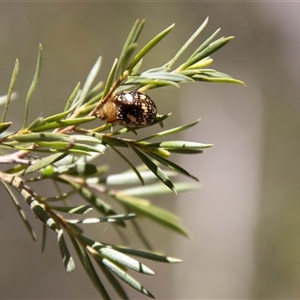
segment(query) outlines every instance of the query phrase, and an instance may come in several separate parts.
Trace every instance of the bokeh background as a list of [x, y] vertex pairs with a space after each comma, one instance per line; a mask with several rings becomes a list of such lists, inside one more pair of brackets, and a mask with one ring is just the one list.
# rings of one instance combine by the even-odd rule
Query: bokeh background
[[[156, 203], [179, 214], [192, 236], [189, 240], [159, 228], [150, 222], [145, 223], [154, 246], [169, 255], [182, 258], [184, 262], [177, 265], [149, 265], [157, 272], [155, 277], [139, 277], [142, 283], [160, 299], [207, 299], [211, 298], [300, 299], [300, 100], [299, 70], [300, 66], [300, 3], [266, 2], [168, 2], [30, 2], [0, 3], [0, 94], [6, 94], [16, 57], [20, 62], [20, 70], [16, 88], [20, 96], [10, 107], [8, 119], [12, 120], [17, 130], [23, 122], [25, 96], [33, 76], [39, 42], [43, 44], [44, 54], [42, 74], [32, 102], [30, 114], [31, 121], [40, 114], [46, 116], [60, 111], [77, 82], [82, 82], [99, 55], [104, 58], [100, 77], [105, 78], [113, 60], [117, 56], [134, 21], [138, 18], [146, 18], [146, 26], [140, 39], [140, 45], [171, 24], [176, 23], [175, 29], [152, 51], [144, 62], [144, 68], [157, 66], [167, 61], [209, 15], [210, 21], [202, 37], [206, 37], [216, 29], [222, 27], [221, 35], [235, 35], [235, 39], [215, 54], [213, 67], [245, 82], [247, 86], [201, 83], [183, 85], [180, 89], [167, 88], [150, 91], [161, 113], [173, 112], [173, 116], [166, 127], [182, 124], [201, 118], [200, 125], [178, 136], [182, 139], [216, 144], [200, 156], [174, 156], [174, 160], [201, 179], [201, 189], [177, 196], [158, 199]], [[77, 270], [70, 274], [64, 272], [55, 238], [50, 233], [46, 253], [40, 254], [40, 240], [36, 245], [31, 241], [5, 191], [1, 187], [0, 226], [0, 299], [89, 299], [100, 298], [77, 261]], [[106, 157], [108, 162], [113, 162], [112, 171], [121, 171], [125, 166], [108, 153]], [[96, 230], [100, 240], [105, 241], [111, 237], [111, 231], [99, 226]], [[135, 291], [127, 290], [133, 299], [144, 298]], [[32, 219], [33, 226], [40, 227], [39, 222]], [[200, 37], [194, 47], [202, 42]]]

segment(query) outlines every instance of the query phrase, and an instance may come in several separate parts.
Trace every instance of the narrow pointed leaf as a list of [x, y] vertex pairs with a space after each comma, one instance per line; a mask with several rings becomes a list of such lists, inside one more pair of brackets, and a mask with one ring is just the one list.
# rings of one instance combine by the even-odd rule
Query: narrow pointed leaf
[[190, 66], [184, 70], [180, 70], [180, 73], [185, 74], [185, 72], [193, 71], [196, 72], [201, 72], [202, 70], [202, 69], [206, 68], [212, 64], [213, 63], [213, 59], [209, 57], [207, 57]]
[[131, 74], [133, 75], [138, 73], [139, 70], [142, 64], [143, 60], [142, 58], [135, 66], [132, 70]]
[[38, 118], [33, 121], [33, 122], [28, 125], [26, 130], [28, 131], [32, 131], [34, 128], [42, 126], [44, 123], [45, 125], [44, 118], [42, 117], [38, 117]]
[[0, 123], [0, 134], [5, 131], [11, 126], [12, 122], [3, 122], [5, 123]]
[[130, 32], [129, 36], [128, 37], [128, 41], [127, 39], [128, 44], [132, 43], [136, 43], [138, 39], [145, 24], [145, 19], [141, 19], [143, 20], [138, 20], [136, 21], [134, 26]]
[[128, 148], [128, 146], [126, 142], [118, 138], [116, 138], [104, 135], [102, 141], [104, 145], [107, 145], [119, 147], [124, 147]]
[[[113, 208], [94, 194], [88, 189], [84, 187], [83, 187], [79, 184], [66, 178], [63, 179], [70, 184], [82, 197], [96, 209], [100, 212], [107, 216], [112, 215], [117, 215], [116, 211], [112, 209]], [[123, 224], [124, 227], [126, 225], [125, 224], [121, 222], [116, 224]]]
[[[133, 172], [129, 172], [131, 173], [126, 173], [114, 174], [107, 176], [104, 181], [106, 185], [111, 185], [132, 184], [137, 184], [140, 182], [135, 173]], [[139, 171], [139, 172], [143, 179], [144, 183], [148, 183], [157, 180], [157, 178], [153, 172], [149, 171]], [[165, 173], [167, 176], [172, 177], [176, 176], [177, 174], [176, 172], [170, 171], [167, 170]]]
[[216, 36], [217, 36], [221, 29], [220, 28], [218, 29], [202, 43], [193, 53], [190, 57], [189, 59], [193, 58], [194, 57], [199, 53], [210, 45]]
[[67, 272], [70, 272], [74, 270], [75, 269], [75, 265], [72, 256], [71, 256], [64, 238], [62, 229], [61, 228], [58, 232], [57, 238], [59, 246], [60, 251], [62, 258], [64, 266]]
[[118, 68], [116, 72], [119, 76], [125, 71], [127, 66], [128, 66], [129, 62], [130, 59], [132, 54], [137, 47], [137, 43], [133, 43], [129, 45], [124, 50], [122, 53], [122, 56], [120, 56], [118, 66]]
[[135, 143], [134, 143], [137, 147], [142, 148], [143, 148], [143, 151], [147, 151], [147, 153], [151, 152], [152, 153], [156, 154], [156, 155], [168, 158], [171, 154], [169, 151], [161, 147], [153, 146], [155, 147], [150, 146], [150, 144], [145, 142], [137, 142]]
[[136, 175], [137, 177], [140, 181], [142, 185], [144, 185], [144, 181], [143, 178], [140, 173], [136, 168], [130, 161], [130, 160], [125, 157], [120, 151], [115, 148], [116, 147], [111, 146], [112, 149], [127, 163]]
[[[72, 135], [68, 136], [68, 140], [71, 141], [73, 140], [83, 142], [88, 142], [100, 144], [101, 142], [98, 138], [91, 136], [85, 135], [81, 134], [83, 135]], [[101, 147], [103, 147], [102, 145]]]
[[72, 206], [51, 206], [53, 205], [49, 206], [51, 209], [59, 211], [66, 213], [73, 214], [85, 214], [91, 211], [92, 209], [92, 207], [88, 205]]
[[119, 58], [119, 62], [116, 74], [119, 76], [125, 71], [129, 63], [129, 60], [131, 56], [137, 45], [137, 43], [136, 43], [145, 23], [145, 20], [139, 21], [141, 20], [136, 20], [125, 42]]
[[144, 154], [140, 151], [133, 147], [131, 147], [134, 151], [140, 158], [145, 164], [157, 177], [159, 179], [176, 194], [177, 194], [175, 187], [172, 182], [169, 178], [163, 171], [161, 168], [160, 168], [151, 160]]
[[149, 218], [172, 230], [185, 236], [189, 236], [187, 230], [180, 224], [180, 220], [178, 216], [168, 211], [156, 206], [152, 205], [151, 202], [145, 199], [137, 197], [124, 195], [118, 193], [113, 196], [121, 203], [130, 211], [132, 211], [139, 215]]
[[[165, 186], [165, 185], [161, 183], [157, 183], [151, 185], [141, 186], [125, 189], [120, 190], [117, 192], [118, 194], [143, 197], [141, 196], [151, 196], [169, 194], [173, 192]], [[178, 182], [180, 183], [175, 183], [175, 187], [178, 192], [183, 192], [193, 190], [199, 188], [199, 184], [192, 183]]]
[[6, 98], [6, 100], [2, 115], [1, 122], [2, 124], [3, 122], [4, 124], [7, 113], [14, 87], [18, 73], [19, 69], [19, 63], [18, 59], [16, 59], [13, 72], [11, 78], [9, 87], [8, 92]]
[[78, 93], [80, 86], [80, 82], [78, 82], [71, 94], [69, 98], [66, 103], [66, 105], [64, 109], [64, 112], [68, 112], [67, 113], [68, 116], [70, 110], [71, 112], [75, 107], [76, 106], [72, 106], [72, 104], [74, 100], [78, 94]]
[[38, 240], [37, 239], [36, 235], [29, 222], [26, 217], [25, 213], [24, 212], [20, 206], [18, 201], [8, 185], [8, 184], [3, 181], [1, 181], [4, 186], [6, 189], [17, 211], [22, 221], [30, 235], [33, 240], [34, 241]]
[[179, 263], [183, 260], [175, 258], [159, 255], [153, 252], [140, 250], [136, 249], [127, 248], [123, 247], [111, 246], [116, 250], [125, 254], [129, 254], [135, 256], [136, 256], [150, 260], [155, 261], [167, 263]]
[[55, 221], [54, 220], [39, 201], [41, 201], [29, 188], [25, 186], [23, 179], [17, 176], [5, 173], [0, 172], [1, 178], [1, 180], [16, 188], [20, 193], [36, 216], [38, 218], [46, 225], [54, 231], [58, 232], [58, 227]]
[[73, 125], [81, 125], [81, 124], [93, 121], [96, 118], [94, 117], [84, 117], [82, 118], [78, 118], [63, 120], [53, 122], [46, 124], [40, 126], [35, 128], [31, 131], [37, 132], [46, 131], [53, 129], [60, 128], [62, 128]]
[[173, 24], [167, 28], [160, 33], [147, 43], [135, 56], [132, 60], [128, 68], [129, 70], [133, 68], [152, 48], [163, 38], [174, 28], [175, 24]]
[[69, 192], [63, 193], [56, 196], [55, 197], [51, 197], [43, 199], [43, 201], [48, 202], [52, 202], [63, 201], [70, 198], [73, 194], [74, 196], [75, 191], [73, 190], [72, 190]]
[[101, 259], [106, 258], [115, 263], [118, 265], [123, 266], [126, 268], [128, 268], [140, 273], [148, 275], [154, 275], [155, 273], [149, 268], [140, 262], [116, 250], [109, 247], [101, 246], [102, 247], [92, 246], [94, 247], [87, 246], [88, 251], [97, 259], [103, 260]]
[[165, 65], [171, 68], [178, 59], [183, 53], [190, 45], [195, 39], [203, 30], [206, 26], [208, 22], [208, 16], [203, 23], [200, 26], [194, 33], [187, 41], [179, 50], [175, 55], [173, 59], [170, 59], [172, 60]]
[[41, 170], [41, 169], [50, 165], [58, 161], [67, 155], [64, 153], [58, 153], [56, 154], [50, 155], [46, 157], [43, 158], [32, 165], [28, 166], [27, 168], [16, 173], [14, 174], [16, 175], [27, 174]]
[[70, 108], [70, 109], [65, 111], [61, 113], [56, 114], [46, 118], [44, 118], [44, 123], [50, 123], [62, 120], [63, 119], [71, 113], [74, 109], [75, 108]]
[[47, 141], [62, 141], [66, 140], [69, 136], [68, 135], [56, 133], [45, 132], [43, 133], [35, 133], [21, 134], [12, 136], [12, 140], [13, 139], [20, 142], [28, 142]]
[[150, 152], [148, 152], [149, 155], [159, 162], [166, 166], [175, 170], [180, 173], [189, 177], [197, 181], [199, 181], [199, 179], [178, 165], [171, 161], [167, 159]]
[[215, 52], [224, 46], [231, 40], [235, 37], [222, 37], [208, 45], [207, 47], [188, 60], [184, 65], [185, 68], [196, 63], [206, 57], [207, 57]]
[[125, 42], [121, 53], [131, 44], [136, 42], [138, 38], [145, 23], [145, 21], [144, 19], [140, 21], [141, 20], [137, 19], [134, 24], [128, 35], [128, 36]]
[[166, 136], [172, 134], [180, 132], [188, 129], [194, 126], [200, 122], [200, 119], [197, 120], [191, 123], [181, 126], [177, 127], [167, 130], [157, 133], [139, 140], [139, 141], [143, 141], [158, 137]]
[[43, 45], [39, 44], [39, 48], [37, 61], [36, 68], [33, 80], [29, 89], [26, 97], [25, 106], [24, 119], [22, 128], [23, 130], [26, 126], [28, 115], [29, 105], [34, 91], [37, 85], [40, 74], [42, 63], [42, 50], [43, 52], [42, 46]]
[[[79, 115], [77, 116], [80, 116], [85, 109], [89, 106], [96, 103], [101, 99], [102, 95], [103, 82], [101, 81], [99, 81], [88, 93], [86, 97], [86, 100], [85, 105], [80, 108], [80, 114], [78, 110]], [[89, 111], [92, 109], [88, 110]], [[83, 114], [85, 114], [84, 112]]]
[[203, 151], [202, 149], [208, 148], [213, 146], [213, 144], [206, 144], [194, 142], [184, 141], [164, 141], [166, 142], [148, 144], [149, 147], [157, 147], [162, 148], [169, 151], [179, 153], [189, 153], [187, 154], [196, 153], [202, 153]]
[[103, 92], [103, 97], [105, 97], [109, 92], [113, 82], [116, 71], [116, 69], [118, 65], [118, 59], [115, 59], [112, 67], [108, 76]]
[[120, 299], [129, 300], [129, 299], [123, 287], [117, 279], [99, 260], [95, 260], [97, 264], [106, 278], [114, 289], [118, 294], [120, 298]]
[[131, 214], [122, 215], [118, 215], [106, 217], [98, 218], [92, 218], [78, 219], [74, 219], [68, 220], [66, 221], [70, 224], [93, 224], [103, 222], [107, 222], [112, 223], [121, 222], [135, 218], [135, 214], [131, 213]]
[[[180, 86], [179, 84], [175, 82], [170, 80], [160, 79], [155, 79], [144, 77], [138, 76], [130, 78], [126, 82], [126, 84], [144, 85], [151, 86], [151, 88], [158, 87], [168, 86], [169, 85], [179, 88]], [[143, 88], [139, 89], [139, 91], [144, 92], [145, 90], [144, 86]], [[146, 88], [149, 89], [149, 88], [150, 87]]]
[[92, 262], [91, 262], [87, 252], [81, 245], [81, 244], [76, 241], [74, 237], [70, 234], [69, 233], [69, 237], [78, 256], [81, 262], [81, 263], [90, 279], [95, 287], [98, 291], [102, 297], [103, 299], [107, 299], [107, 300], [111, 299], [103, 284], [99, 278], [99, 277], [93, 266]]
[[33, 211], [37, 218], [38, 218], [47, 226], [54, 231], [58, 232], [58, 228], [57, 225], [53, 219], [49, 214], [36, 199], [33, 198], [26, 190], [22, 190], [21, 193], [30, 207], [31, 210]]
[[[243, 81], [235, 79], [226, 74], [218, 72], [216, 72], [216, 74], [204, 72], [201, 74], [197, 74], [193, 75], [193, 78], [197, 81], [211, 82], [226, 83], [233, 83], [245, 85], [245, 84]], [[225, 76], [223, 77], [218, 77], [220, 76]]]
[[87, 77], [86, 82], [85, 82], [81, 92], [80, 95], [80, 97], [77, 103], [76, 102], [77, 107], [79, 107], [83, 104], [90, 89], [96, 77], [99, 72], [101, 65], [102, 61], [102, 57], [99, 57], [96, 62], [93, 66]]
[[49, 148], [53, 149], [64, 150], [67, 152], [74, 152], [74, 150], [78, 151], [82, 151], [87, 153], [92, 152], [100, 152], [95, 147], [79, 143], [76, 142], [73, 144], [69, 142], [58, 142], [52, 141], [54, 142], [40, 141], [36, 141], [35, 143], [40, 146], [42, 147]]
[[[181, 74], [176, 73], [162, 72], [145, 72], [140, 75], [141, 78], [148, 78], [152, 79], [169, 81], [174, 82], [192, 82], [193, 80], [191, 78]], [[134, 76], [130, 76], [129, 79], [136, 77]]]
[[107, 268], [126, 283], [139, 292], [149, 297], [154, 298], [155, 298], [152, 294], [137, 281], [127, 273], [109, 260], [107, 259], [103, 259], [102, 262]]

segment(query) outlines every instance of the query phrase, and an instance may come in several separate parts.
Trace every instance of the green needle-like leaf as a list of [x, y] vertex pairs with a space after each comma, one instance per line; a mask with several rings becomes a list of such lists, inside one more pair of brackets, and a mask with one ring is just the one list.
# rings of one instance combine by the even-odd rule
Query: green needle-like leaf
[[21, 208], [17, 199], [13, 193], [8, 185], [8, 184], [1, 180], [2, 183], [6, 189], [19, 215], [31, 237], [34, 240], [32, 241], [36, 241], [37, 240], [36, 235], [29, 222], [28, 221], [24, 212]]
[[159, 179], [176, 194], [177, 194], [176, 190], [174, 185], [167, 175], [165, 174], [161, 168], [160, 168], [154, 163], [144, 154], [140, 151], [135, 148], [136, 147], [131, 147], [134, 151], [140, 158], [144, 163], [157, 177]]
[[19, 69], [19, 63], [18, 59], [16, 59], [14, 69], [12, 74], [10, 83], [7, 96], [6, 95], [6, 100], [2, 115], [1, 122], [2, 123], [6, 122], [5, 121], [5, 120], [10, 102], [14, 87], [18, 73]]
[[76, 108], [72, 107], [67, 110], [63, 111], [62, 113], [56, 114], [54, 115], [43, 119], [44, 121], [44, 123], [51, 123], [57, 121], [59, 121], [63, 119], [71, 113], [71, 112]]
[[70, 233], [69, 237], [78, 256], [81, 262], [81, 263], [90, 279], [102, 297], [103, 299], [107, 299], [107, 300], [111, 299], [103, 284], [99, 278], [99, 277], [93, 266], [92, 262], [91, 262], [87, 252], [83, 246], [79, 243], [76, 240]]
[[126, 272], [120, 268], [115, 264], [114, 263], [107, 259], [103, 259], [102, 262], [105, 266], [106, 268], [112, 272], [122, 280], [136, 290], [141, 293], [149, 297], [154, 298], [155, 298], [152, 294], [137, 281]]
[[7, 122], [3, 123], [0, 123], [0, 134], [5, 131], [11, 126], [12, 122]]
[[112, 149], [116, 151], [116, 152], [130, 167], [136, 175], [140, 181], [142, 185], [144, 185], [144, 181], [143, 178], [140, 173], [136, 168], [121, 152], [115, 148], [116, 147], [111, 146]]
[[121, 76], [126, 69], [129, 63], [130, 58], [134, 50], [136, 49], [137, 43], [136, 43], [145, 23], [145, 20], [139, 21], [141, 20], [136, 20], [125, 42], [118, 61], [119, 61], [116, 74], [118, 75], [116, 76]]
[[125, 214], [111, 216], [107, 217], [97, 218], [92, 218], [78, 219], [74, 219], [68, 220], [66, 221], [70, 224], [92, 224], [104, 222], [113, 223], [122, 222], [126, 220], [130, 220], [136, 217], [135, 214], [131, 213], [132, 214], [128, 214], [124, 215]]
[[113, 196], [130, 211], [136, 212], [138, 218], [139, 215], [149, 218], [158, 223], [176, 232], [185, 235], [183, 236], [188, 236], [187, 230], [180, 224], [180, 220], [178, 216], [168, 211], [157, 206], [152, 205], [148, 200], [139, 197], [123, 195], [121, 193], [117, 193]]
[[103, 97], [105, 97], [109, 92], [111, 88], [116, 72], [116, 71], [118, 64], [118, 59], [115, 59], [109, 74], [103, 91]]
[[[71, 180], [67, 178], [63, 179], [70, 184], [82, 197], [96, 209], [100, 212], [107, 216], [112, 215], [117, 215], [117, 212], [108, 204], [102, 200], [94, 194], [90, 190]], [[124, 222], [122, 226], [125, 226]]]
[[129, 299], [123, 287], [114, 275], [98, 260], [96, 260], [96, 262], [99, 267], [106, 278], [118, 294], [120, 298], [120, 299], [129, 300]]
[[137, 47], [137, 43], [133, 43], [129, 45], [128, 44], [127, 48], [123, 49], [123, 51], [119, 59], [118, 67], [116, 71], [116, 74], [120, 76], [125, 71], [127, 66], [128, 66], [129, 61], [132, 54], [136, 48]]
[[49, 130], [58, 128], [62, 128], [73, 125], [80, 125], [84, 123], [93, 121], [96, 118], [94, 117], [84, 117], [82, 118], [76, 118], [72, 119], [62, 120], [57, 121], [42, 125], [33, 129], [32, 131], [37, 132], [43, 132]]
[[31, 123], [29, 123], [31, 124], [27, 126], [27, 131], [31, 131], [36, 127], [42, 126], [45, 122], [43, 117], [39, 117], [37, 118]]
[[193, 122], [186, 125], [184, 125], [167, 130], [157, 133], [139, 140], [139, 141], [143, 141], [158, 137], [166, 136], [172, 134], [180, 132], [188, 129], [194, 126], [200, 122], [200, 118], [199, 120]]
[[27, 143], [42, 141], [49, 141], [47, 142], [56, 141], [63, 141], [65, 140], [70, 136], [62, 134], [45, 132], [46, 133], [37, 133], [21, 134], [12, 136], [11, 138], [17, 141], [22, 142], [29, 142]]
[[86, 81], [80, 94], [80, 97], [77, 103], [77, 107], [80, 107], [85, 101], [87, 95], [100, 69], [102, 61], [102, 57], [99, 57], [94, 65], [91, 70], [87, 77]]
[[154, 272], [149, 268], [140, 262], [114, 249], [106, 247], [102, 245], [98, 247], [96, 242], [92, 247], [88, 246], [88, 251], [97, 259], [101, 259], [106, 258], [115, 263], [126, 268], [128, 268], [140, 273], [148, 275], [154, 275]]
[[60, 229], [57, 237], [60, 251], [66, 271], [69, 272], [73, 271], [75, 268], [75, 264], [73, 260], [72, 256], [71, 256], [64, 238], [62, 229]]
[[221, 30], [220, 28], [218, 29], [209, 37], [196, 49], [190, 57], [189, 59], [194, 57], [203, 50], [209, 46], [212, 41], [213, 41], [220, 31]]
[[184, 169], [178, 165], [163, 157], [159, 156], [154, 153], [150, 152], [147, 153], [154, 158], [156, 160], [166, 166], [177, 171], [178, 172], [191, 178], [197, 181], [199, 181], [198, 178], [192, 175]]
[[223, 37], [213, 42], [207, 46], [207, 47], [197, 54], [189, 59], [186, 63], [183, 64], [184, 67], [180, 68], [182, 69], [186, 68], [196, 63], [206, 57], [207, 57], [218, 50], [222, 47], [226, 45], [229, 41], [233, 39], [235, 37], [226, 37], [228, 38]]
[[[180, 74], [165, 72], [145, 72], [139, 75], [129, 76], [128, 78], [128, 82], [131, 83], [136, 83], [138, 79], [144, 79], [142, 80], [149, 79], [154, 79], [158, 81], [168, 82], [172, 82], [173, 84], [176, 82], [191, 82], [194, 80], [184, 75]], [[136, 82], [133, 80], [136, 79]]]
[[164, 141], [166, 142], [148, 144], [147, 146], [151, 148], [152, 147], [156, 147], [161, 148], [167, 150], [171, 152], [186, 154], [195, 154], [202, 153], [204, 148], [208, 148], [213, 146], [213, 144], [206, 144], [194, 142], [178, 141]]
[[[172, 193], [173, 192], [164, 185], [164, 184], [160, 183], [156, 183], [154, 184], [143, 186], [138, 186], [136, 187], [119, 190], [117, 193], [119, 194], [133, 196], [140, 196], [138, 197], [147, 196], [152, 196], [168, 194]], [[182, 182], [178, 182], [180, 183], [174, 183], [177, 192], [183, 192], [193, 190], [199, 188], [199, 184]]]
[[151, 49], [163, 38], [174, 28], [175, 24], [173, 24], [167, 28], [160, 33], [156, 36], [143, 47], [135, 56], [132, 60], [129, 66], [128, 65], [128, 70], [132, 70], [135, 66]]
[[[106, 185], [120, 185], [139, 184], [140, 182], [139, 178], [136, 176], [135, 172], [126, 172], [124, 173], [108, 175], [103, 181]], [[138, 169], [138, 171], [143, 179], [143, 182], [146, 183], [152, 182], [156, 180], [157, 180], [157, 178], [153, 172], [149, 171], [139, 171]], [[178, 174], [176, 172], [167, 170], [167, 171], [164, 172], [170, 177], [175, 176]]]
[[64, 112], [69, 111], [67, 110], [72, 109], [75, 107], [72, 108], [72, 104], [74, 100], [78, 94], [80, 86], [80, 82], [78, 82], [71, 94], [69, 98], [66, 103], [66, 105], [64, 109]]
[[128, 144], [124, 141], [121, 139], [116, 138], [104, 135], [102, 139], [103, 144], [106, 145], [118, 147], [124, 147], [128, 148]]
[[191, 77], [197, 81], [215, 82], [224, 83], [233, 83], [245, 85], [243, 81], [235, 79], [228, 75], [224, 73], [219, 72], [214, 70], [206, 70], [204, 69], [200, 72], [202, 73], [195, 74]]
[[159, 255], [153, 252], [145, 251], [140, 250], [114, 246], [112, 244], [112, 247], [120, 252], [140, 257], [151, 260], [160, 262], [169, 263], [178, 263], [182, 262], [182, 260], [175, 258]]
[[84, 144], [79, 143], [61, 142], [54, 142], [56, 141], [51, 142], [41, 141], [37, 141], [36, 144], [42, 147], [49, 148], [53, 150], [55, 149], [60, 150], [62, 150], [66, 152], [76, 153], [80, 153], [80, 152], [88, 154], [91, 152], [100, 152], [95, 147]]
[[72, 206], [51, 206], [53, 205], [49, 206], [51, 209], [67, 213], [72, 214], [85, 214], [92, 210], [92, 207], [88, 205]]
[[34, 91], [37, 85], [40, 74], [42, 63], [42, 50], [43, 52], [42, 46], [43, 45], [39, 44], [39, 48], [37, 62], [36, 68], [33, 80], [27, 94], [26, 99], [25, 110], [24, 115], [24, 119], [22, 129], [25, 129], [27, 123], [28, 113], [30, 101], [32, 97]]
[[58, 161], [67, 155], [63, 153], [59, 153], [57, 154], [50, 155], [46, 157], [45, 157], [31, 165], [15, 173], [14, 174], [14, 175], [18, 175], [27, 174], [38, 171], [45, 167], [50, 165]]
[[[140, 85], [147, 86], [145, 85], [149, 86], [148, 89], [152, 88], [156, 88], [170, 85], [175, 87], [178, 88], [181, 86], [179, 84], [175, 82], [170, 80], [158, 79], [154, 78], [154, 79], [146, 77], [147, 76], [141, 77], [143, 76], [132, 76], [126, 81], [125, 85], [130, 84], [128, 85], [134, 84], [134, 87], [138, 87]], [[125, 89], [128, 90], [129, 88]]]
[[205, 20], [195, 32], [188, 40], [179, 50], [175, 55], [171, 61], [170, 61], [165, 65], [170, 68], [171, 68], [178, 59], [183, 53], [190, 45], [195, 39], [203, 30], [206, 26], [208, 22], [208, 16]]

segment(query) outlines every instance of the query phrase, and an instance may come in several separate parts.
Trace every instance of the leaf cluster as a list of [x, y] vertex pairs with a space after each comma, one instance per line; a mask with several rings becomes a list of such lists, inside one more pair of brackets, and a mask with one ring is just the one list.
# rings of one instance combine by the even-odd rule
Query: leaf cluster
[[[98, 108], [116, 93], [128, 90], [144, 91], [165, 86], [178, 86], [183, 83], [199, 81], [211, 82], [244, 83], [226, 74], [207, 68], [212, 62], [211, 55], [229, 42], [234, 37], [223, 37], [216, 39], [219, 29], [207, 39], [182, 63], [175, 67], [184, 52], [204, 29], [208, 22], [207, 18], [203, 23], [170, 60], [161, 66], [141, 71], [143, 59], [175, 26], [170, 26], [155, 36], [139, 50], [137, 42], [145, 23], [143, 19], [135, 22], [126, 40], [119, 56], [113, 63], [106, 80], [102, 82], [95, 82], [101, 66], [102, 58], [97, 59], [81, 89], [80, 82], [76, 85], [67, 101], [63, 111], [48, 117], [39, 117], [28, 124], [28, 114], [34, 91], [38, 83], [42, 64], [43, 48], [39, 45], [36, 70], [25, 100], [24, 118], [22, 127], [16, 132], [9, 131], [12, 122], [5, 121], [10, 102], [14, 97], [14, 87], [19, 70], [19, 62], [16, 60], [7, 95], [2, 103], [4, 107], [0, 127], [0, 149], [4, 155], [0, 156], [0, 163], [14, 165], [0, 173], [0, 178], [32, 239], [36, 241], [36, 235], [21, 207], [17, 195], [21, 195], [43, 226], [42, 249], [45, 248], [48, 228], [56, 233], [64, 267], [68, 273], [76, 267], [64, 237], [69, 238], [77, 255], [87, 274], [104, 299], [110, 299], [109, 292], [102, 282], [95, 268], [99, 268], [122, 299], [128, 298], [124, 289], [116, 278], [119, 278], [141, 293], [150, 297], [154, 296], [127, 272], [131, 270], [147, 275], [153, 275], [154, 271], [130, 256], [136, 256], [160, 262], [176, 263], [181, 260], [155, 254], [135, 216], [143, 216], [180, 234], [187, 235], [187, 230], [182, 226], [178, 216], [153, 204], [147, 197], [169, 193], [176, 193], [197, 188], [197, 183], [177, 182], [173, 179], [179, 173], [197, 181], [196, 177], [170, 159], [171, 154], [198, 154], [213, 145], [194, 141], [166, 140], [168, 136], [188, 129], [198, 124], [199, 120], [170, 129], [163, 129], [163, 122], [169, 118], [171, 114], [157, 115], [154, 125], [159, 125], [160, 129], [153, 134], [141, 138], [137, 136], [143, 128], [122, 127], [117, 129], [111, 123], [88, 129], [85, 124], [93, 125]], [[86, 236], [82, 227], [91, 224], [106, 222], [112, 223], [122, 238], [121, 230], [125, 228], [129, 220], [147, 251], [137, 250], [96, 241]], [[106, 166], [98, 163], [97, 158], [102, 157], [107, 149], [112, 149], [118, 157], [128, 164], [130, 170], [117, 174], [109, 174]], [[55, 195], [46, 197], [35, 192], [30, 183], [50, 181], [55, 188]], [[135, 166], [124, 153], [125, 148], [130, 149], [141, 161], [141, 166]], [[75, 194], [82, 199], [83, 204], [73, 206], [71, 199]], [[100, 214], [98, 218], [84, 217], [92, 210]], [[124, 133], [131, 133], [135, 138], [125, 138]], [[74, 215], [83, 215], [78, 220]]]

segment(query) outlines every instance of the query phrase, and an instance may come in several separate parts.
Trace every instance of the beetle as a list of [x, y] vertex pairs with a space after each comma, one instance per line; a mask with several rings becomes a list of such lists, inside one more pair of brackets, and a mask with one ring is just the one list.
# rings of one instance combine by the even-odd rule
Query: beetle
[[151, 125], [155, 121], [157, 113], [157, 109], [156, 105], [152, 99], [146, 94], [141, 92], [135, 91], [129, 91], [125, 92], [121, 92], [116, 94], [101, 105], [96, 114], [100, 119], [108, 123], [115, 123], [123, 126], [140, 127], [145, 127]]

